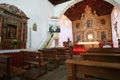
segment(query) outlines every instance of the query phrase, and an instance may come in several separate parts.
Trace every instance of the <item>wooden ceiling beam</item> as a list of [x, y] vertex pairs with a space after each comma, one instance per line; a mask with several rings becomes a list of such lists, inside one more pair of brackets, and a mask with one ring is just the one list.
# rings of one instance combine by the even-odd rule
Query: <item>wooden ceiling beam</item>
[[[81, 14], [84, 13], [85, 13], [86, 4], [87, 6], [88, 4], [91, 8], [93, 12], [95, 10], [97, 14], [97, 15], [102, 16], [103, 15], [110, 14], [111, 13], [114, 6], [107, 2], [103, 0], [95, 0], [97, 1], [91, 0], [84, 0], [82, 1], [75, 4], [74, 3], [74, 8], [73, 6], [68, 9], [65, 13], [66, 17], [67, 15], [68, 17], [71, 21], [76, 20], [81, 18]], [[68, 11], [69, 13], [70, 14], [67, 13]]]

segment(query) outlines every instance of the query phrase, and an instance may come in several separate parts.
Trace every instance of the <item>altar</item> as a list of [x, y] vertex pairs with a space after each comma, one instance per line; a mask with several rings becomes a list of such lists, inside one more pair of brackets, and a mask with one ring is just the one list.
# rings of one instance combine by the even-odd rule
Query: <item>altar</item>
[[83, 45], [84, 45], [84, 48], [99, 48], [99, 42], [79, 42], [76, 44]]

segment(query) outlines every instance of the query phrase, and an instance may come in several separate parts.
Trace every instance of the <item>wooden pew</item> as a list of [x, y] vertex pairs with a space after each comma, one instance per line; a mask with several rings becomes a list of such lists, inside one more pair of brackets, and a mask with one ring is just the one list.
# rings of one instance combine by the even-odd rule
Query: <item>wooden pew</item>
[[89, 53], [116, 53], [120, 54], [120, 48], [90, 48], [86, 51]]
[[0, 73], [0, 80], [5, 80], [4, 77], [4, 75]]
[[9, 80], [14, 77], [20, 75], [21, 75], [21, 80], [23, 80], [24, 76], [24, 72], [25, 74], [26, 70], [20, 68], [14, 67], [12, 65], [12, 57], [10, 56], [4, 55], [0, 55], [0, 73], [4, 74], [6, 79]]
[[71, 59], [73, 59], [73, 55], [72, 48], [66, 48], [66, 56], [70, 58]]
[[[29, 64], [29, 70], [31, 68], [31, 64], [38, 65], [38, 68], [39, 74], [36, 76], [31, 75], [27, 73], [25, 73], [25, 75], [32, 78], [33, 79], [35, 79], [44, 74], [47, 73], [47, 66], [48, 62], [42, 60], [44, 59], [41, 59], [42, 55], [43, 54], [39, 52], [25, 51], [21, 51], [22, 53], [23, 63], [22, 68], [25, 69], [24, 65], [25, 66], [24, 64], [27, 63]], [[45, 71], [43, 72], [41, 71], [41, 67], [44, 66], [45, 67]]]
[[61, 64], [64, 64], [65, 59], [66, 61], [66, 55], [65, 57], [66, 52], [66, 48], [50, 48], [57, 51], [57, 56], [58, 54], [59, 59], [61, 62]]
[[93, 61], [108, 62], [116, 63], [120, 63], [120, 54], [113, 54], [109, 53], [111, 54], [101, 53], [81, 53], [80, 56], [80, 60], [84, 60]]
[[54, 63], [53, 66], [54, 67], [49, 67], [50, 70], [52, 70], [59, 66], [59, 59], [57, 53], [57, 51], [55, 50], [49, 49], [45, 48], [47, 49], [44, 49], [40, 52], [42, 52], [42, 58], [45, 60], [51, 62], [49, 63]]
[[[67, 65], [67, 70], [70, 72], [72, 72], [72, 76], [68, 76], [68, 79], [71, 80], [71, 79], [74, 80], [82, 80], [76, 76], [76, 73], [80, 73], [90, 75], [96, 76], [104, 78], [111, 79], [120, 80], [119, 73], [120, 75], [120, 64], [118, 63], [112, 63], [102, 62], [92, 61], [88, 61], [74, 60], [66, 60], [65, 62]], [[89, 77], [88, 79], [84, 78], [86, 79], [81, 79], [84, 80], [89, 80]]]

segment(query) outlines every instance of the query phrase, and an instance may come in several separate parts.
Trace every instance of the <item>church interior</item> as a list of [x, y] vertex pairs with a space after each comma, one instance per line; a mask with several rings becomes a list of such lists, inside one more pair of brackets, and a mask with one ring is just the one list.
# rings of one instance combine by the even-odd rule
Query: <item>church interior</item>
[[120, 80], [120, 49], [120, 1], [118, 0], [28, 0], [12, 0], [0, 0], [0, 80]]

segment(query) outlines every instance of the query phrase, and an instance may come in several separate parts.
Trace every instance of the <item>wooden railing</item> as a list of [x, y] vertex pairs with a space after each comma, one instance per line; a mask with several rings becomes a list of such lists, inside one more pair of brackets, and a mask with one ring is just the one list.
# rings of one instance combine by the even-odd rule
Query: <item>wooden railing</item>
[[54, 33], [52, 33], [50, 37], [46, 42], [44, 48], [47, 48], [52, 44], [53, 40]]

